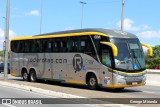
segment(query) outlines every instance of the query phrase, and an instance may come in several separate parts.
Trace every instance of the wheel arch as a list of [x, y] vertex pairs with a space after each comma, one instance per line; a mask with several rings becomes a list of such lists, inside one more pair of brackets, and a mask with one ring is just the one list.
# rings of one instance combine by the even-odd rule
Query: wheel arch
[[29, 71], [29, 75], [31, 71], [34, 71], [36, 74], [36, 72], [35, 68], [30, 68]]
[[99, 78], [98, 74], [94, 71], [91, 70], [87, 72], [85, 77], [85, 81], [87, 84], [87, 80], [90, 75], [95, 75], [95, 76], [97, 80], [98, 85], [100, 81]]
[[21, 69], [21, 75], [22, 75], [24, 71], [25, 73], [25, 71], [29, 74], [27, 69], [24, 67]]

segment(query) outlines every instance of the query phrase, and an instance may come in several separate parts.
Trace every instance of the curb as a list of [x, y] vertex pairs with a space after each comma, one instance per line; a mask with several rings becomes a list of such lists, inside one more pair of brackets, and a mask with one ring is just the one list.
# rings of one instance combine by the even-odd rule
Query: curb
[[55, 95], [54, 96], [54, 97], [61, 98], [86, 98], [84, 97], [78, 96], [70, 94], [66, 94], [66, 93], [59, 92], [48, 90], [43, 89], [41, 88], [37, 88], [32, 86], [20, 85], [22, 84], [11, 83], [4, 81], [0, 81], [0, 84], [6, 86], [15, 88], [22, 89], [28, 91], [39, 93], [51, 96]]
[[160, 70], [150, 69], [148, 69], [146, 70], [148, 74], [160, 74]]
[[153, 86], [160, 86], [160, 83], [158, 82], [152, 81], [148, 81], [147, 80], [146, 85]]
[[[14, 83], [10, 83], [6, 81], [1, 81], [0, 79], [0, 85], [7, 86], [7, 87], [11, 87], [21, 89], [27, 91], [29, 91], [37, 93], [46, 95], [51, 96], [58, 98], [87, 98], [87, 97], [78, 96], [76, 95], [68, 94], [60, 92], [59, 92], [48, 90], [43, 89], [34, 87], [32, 86], [28, 86]], [[129, 106], [122, 104], [105, 104], [104, 101], [98, 100], [94, 99], [96, 100], [90, 99], [92, 100], [88, 99], [86, 99], [88, 100], [84, 102], [94, 102], [94, 101], [97, 102], [101, 103], [99, 104], [91, 104], [93, 103], [89, 104], [84, 104], [87, 105], [94, 107], [131, 107], [133, 106]], [[85, 101], [82, 99], [83, 100], [79, 99], [75, 99], [75, 101], [79, 102], [83, 102]]]

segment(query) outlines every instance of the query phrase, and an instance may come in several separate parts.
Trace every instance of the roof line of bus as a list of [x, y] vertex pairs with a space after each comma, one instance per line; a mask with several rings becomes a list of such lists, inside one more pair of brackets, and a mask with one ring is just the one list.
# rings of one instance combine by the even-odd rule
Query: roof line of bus
[[22, 40], [37, 39], [51, 38], [64, 37], [79, 36], [85, 36], [94, 35], [107, 36], [108, 38], [108, 35], [102, 32], [94, 31], [83, 31], [79, 32], [73, 32], [75, 33], [71, 32], [65, 33], [66, 32], [58, 33], [56, 35], [56, 33], [39, 35], [33, 36], [29, 36], [19, 37], [11, 39], [11, 41], [14, 40]]

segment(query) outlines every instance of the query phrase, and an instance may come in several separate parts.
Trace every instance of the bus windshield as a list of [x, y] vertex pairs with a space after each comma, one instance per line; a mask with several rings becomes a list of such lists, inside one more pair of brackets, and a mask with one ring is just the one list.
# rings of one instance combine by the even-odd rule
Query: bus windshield
[[145, 68], [145, 61], [144, 56], [141, 45], [140, 44], [138, 40], [136, 39], [111, 39], [111, 42], [115, 44], [117, 46], [118, 50], [118, 55], [119, 56], [115, 57], [115, 68], [118, 69], [129, 71], [146, 69]]

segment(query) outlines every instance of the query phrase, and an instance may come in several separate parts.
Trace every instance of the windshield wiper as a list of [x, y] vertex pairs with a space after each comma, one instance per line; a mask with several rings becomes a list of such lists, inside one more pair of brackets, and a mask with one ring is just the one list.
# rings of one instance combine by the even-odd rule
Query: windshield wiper
[[133, 50], [133, 57], [135, 60], [136, 61], [137, 61], [140, 69], [142, 69], [142, 67], [138, 59], [138, 57], [137, 59]]

